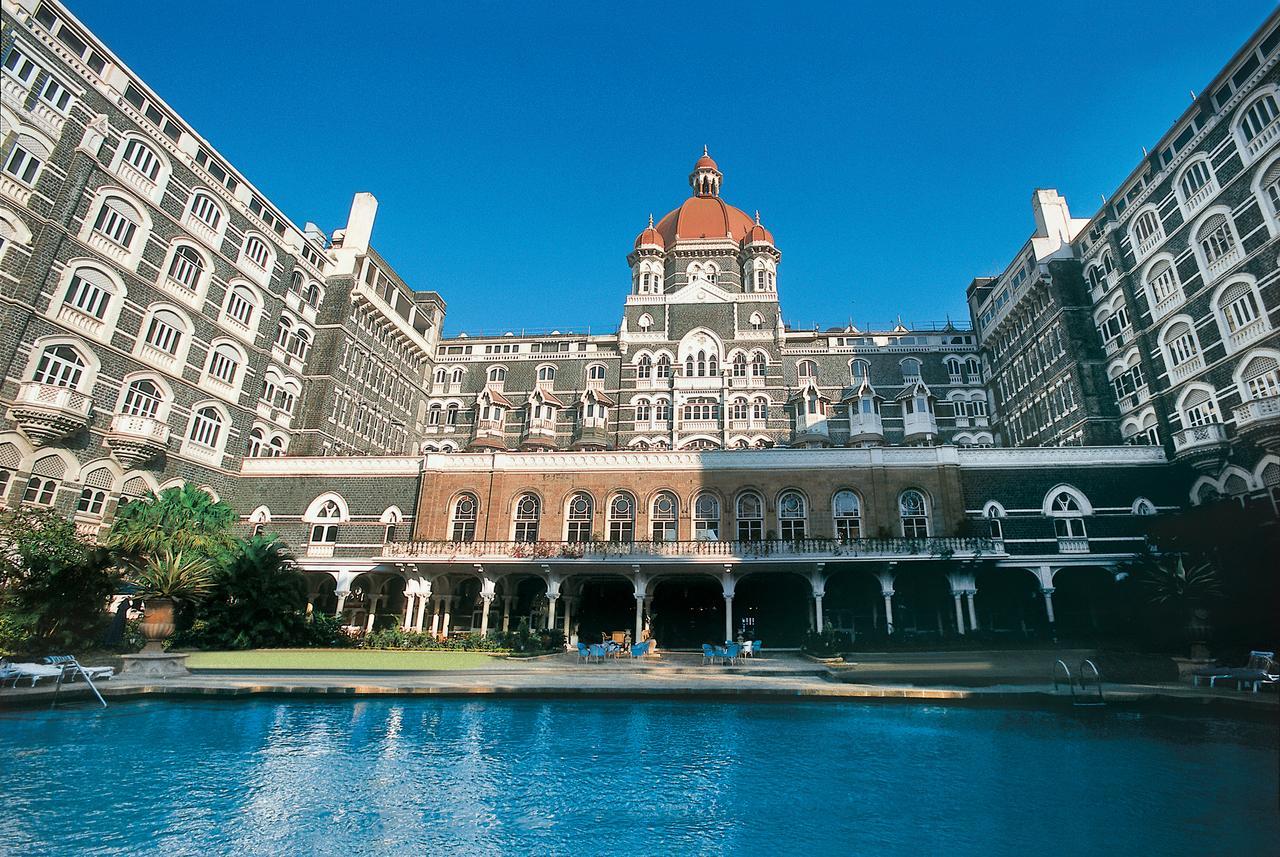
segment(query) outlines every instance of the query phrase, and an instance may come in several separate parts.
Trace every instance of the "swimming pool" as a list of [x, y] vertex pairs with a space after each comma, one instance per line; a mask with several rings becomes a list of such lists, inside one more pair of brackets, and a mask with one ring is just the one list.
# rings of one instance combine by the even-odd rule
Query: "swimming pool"
[[832, 854], [1132, 854], [1187, 855], [1268, 853], [1280, 836], [1276, 806], [1278, 741], [1274, 725], [1113, 711], [1072, 713], [905, 705], [724, 703], [702, 701], [406, 700], [305, 701], [261, 699], [247, 702], [161, 701], [113, 704], [108, 710], [19, 711], [0, 716], [5, 738], [0, 783], [6, 821], [0, 852], [20, 854], [443, 854]]

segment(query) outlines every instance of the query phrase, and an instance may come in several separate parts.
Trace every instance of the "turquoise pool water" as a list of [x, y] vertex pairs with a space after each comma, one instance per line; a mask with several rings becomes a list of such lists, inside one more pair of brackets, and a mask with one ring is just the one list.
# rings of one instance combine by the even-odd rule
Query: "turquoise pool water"
[[462, 701], [448, 700], [288, 701], [264, 699], [246, 702], [121, 702], [106, 710], [18, 711], [0, 716], [4, 736], [0, 778], [5, 823], [0, 853], [21, 854], [462, 854], [1000, 855], [1259, 855], [1273, 852], [1280, 835], [1277, 808], [1278, 742], [1275, 725], [1108, 711], [1083, 713], [850, 704], [724, 704], [701, 701]]

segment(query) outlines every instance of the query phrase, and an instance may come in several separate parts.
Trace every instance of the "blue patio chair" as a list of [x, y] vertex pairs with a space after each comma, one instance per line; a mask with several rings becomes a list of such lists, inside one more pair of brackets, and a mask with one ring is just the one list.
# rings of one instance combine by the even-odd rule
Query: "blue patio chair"
[[589, 647], [590, 657], [594, 657], [598, 659], [602, 664], [606, 656], [606, 651], [604, 646], [600, 644], [594, 644]]
[[630, 648], [630, 657], [637, 660], [647, 655], [649, 650], [649, 645], [647, 641], [646, 642], [633, 644]]
[[762, 649], [762, 641], [757, 639], [750, 642], [751, 650], [751, 655], [753, 658], [759, 655]]
[[719, 655], [717, 653], [711, 644], [702, 643], [703, 657], [703, 665], [710, 663], [714, 664]]
[[731, 664], [741, 656], [742, 648], [739, 644], [734, 643], [728, 645], [724, 651], [724, 655], [723, 656], [727, 664]]
[[578, 642], [577, 647], [578, 663], [589, 662], [591, 655], [589, 648], [582, 642]]

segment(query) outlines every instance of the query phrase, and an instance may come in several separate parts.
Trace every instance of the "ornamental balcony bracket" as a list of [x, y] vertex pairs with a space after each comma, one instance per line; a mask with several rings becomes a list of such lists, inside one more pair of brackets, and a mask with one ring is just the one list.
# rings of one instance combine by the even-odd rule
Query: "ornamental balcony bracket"
[[154, 418], [132, 415], [120, 414], [113, 417], [105, 440], [115, 458], [127, 468], [132, 468], [151, 461], [160, 456], [167, 448], [170, 432], [168, 425]]
[[1228, 449], [1228, 442], [1224, 425], [1220, 423], [1208, 423], [1203, 425], [1190, 427], [1177, 432], [1173, 436], [1176, 460], [1186, 463], [1198, 470], [1208, 472], [1217, 472], [1225, 462]]
[[91, 406], [90, 397], [71, 388], [44, 384], [33, 380], [21, 384], [16, 398], [8, 415], [26, 437], [37, 447], [75, 433], [88, 425]]

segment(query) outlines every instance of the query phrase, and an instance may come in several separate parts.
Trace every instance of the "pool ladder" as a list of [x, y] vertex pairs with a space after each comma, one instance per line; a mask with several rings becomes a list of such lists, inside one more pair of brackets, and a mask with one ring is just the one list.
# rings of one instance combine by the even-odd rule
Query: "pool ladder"
[[[1056, 661], [1053, 673], [1054, 690], [1057, 694], [1063, 676], [1070, 692], [1073, 706], [1080, 707], [1096, 707], [1105, 706], [1101, 675], [1099, 669], [1091, 659], [1086, 658], [1080, 663], [1078, 684], [1067, 664], [1061, 658]], [[1077, 683], [1080, 688], [1077, 695]]]
[[79, 663], [77, 659], [72, 656], [57, 656], [49, 658], [51, 665], [60, 667], [61, 671], [58, 677], [50, 707], [52, 710], [56, 705], [62, 684], [68, 670], [79, 673], [103, 707], [107, 707], [105, 700], [94, 684], [90, 675]]

